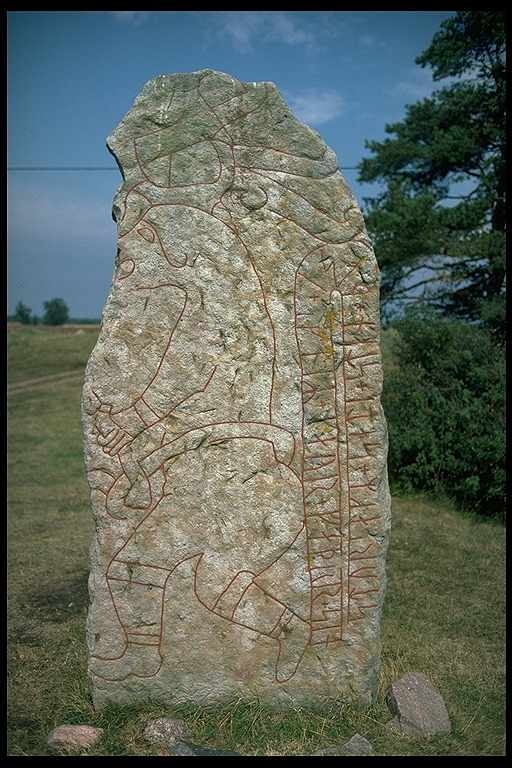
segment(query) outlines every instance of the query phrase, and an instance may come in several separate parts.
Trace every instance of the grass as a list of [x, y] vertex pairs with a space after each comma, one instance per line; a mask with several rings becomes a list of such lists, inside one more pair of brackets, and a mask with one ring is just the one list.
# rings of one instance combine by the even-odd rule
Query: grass
[[78, 328], [71, 326], [24, 326], [15, 324], [11, 326], [8, 335], [8, 382], [10, 386], [35, 378], [66, 373], [82, 373], [98, 334], [98, 326], [91, 325], [83, 328]]
[[[93, 532], [84, 470], [79, 409], [80, 380], [43, 383], [14, 392], [9, 399], [8, 637], [8, 722], [10, 755], [47, 755], [46, 738], [51, 728], [64, 723], [87, 723], [105, 728], [104, 738], [88, 755], [158, 755], [140, 737], [146, 719], [171, 713], [184, 717], [190, 727], [191, 741], [251, 755], [301, 755], [347, 739], [357, 731], [370, 739], [378, 755], [504, 755], [504, 654], [505, 599], [504, 594], [504, 529], [499, 524], [459, 514], [448, 504], [420, 497], [393, 499], [393, 525], [388, 561], [388, 587], [382, 624], [383, 652], [379, 699], [374, 706], [359, 712], [343, 702], [334, 703], [327, 712], [270, 712], [255, 702], [237, 702], [212, 710], [188, 705], [170, 712], [150, 702], [131, 707], [112, 706], [96, 714], [92, 706], [86, 672], [85, 622], [87, 607], [88, 548]], [[388, 734], [384, 726], [390, 715], [382, 698], [390, 681], [408, 671], [422, 671], [442, 692], [452, 720], [452, 734], [418, 742]], [[9, 383], [82, 369], [97, 335], [97, 328], [75, 336], [63, 330], [13, 327], [9, 334]]]

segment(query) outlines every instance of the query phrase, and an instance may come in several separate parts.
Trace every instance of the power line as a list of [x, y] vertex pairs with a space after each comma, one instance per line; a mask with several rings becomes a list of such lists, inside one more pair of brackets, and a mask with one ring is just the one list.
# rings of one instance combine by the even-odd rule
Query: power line
[[[104, 167], [100, 166], [80, 167], [66, 166], [58, 167], [49, 166], [45, 167], [41, 166], [8, 166], [7, 170], [10, 171], [67, 171], [114, 171], [119, 172], [119, 168], [115, 167]], [[340, 167], [340, 170], [358, 170], [358, 166], [346, 166], [344, 167]]]
[[49, 167], [37, 166], [11, 166], [6, 169], [9, 171], [119, 171], [118, 167], [103, 167], [99, 166], [81, 167], [65, 166], [59, 167], [47, 166]]

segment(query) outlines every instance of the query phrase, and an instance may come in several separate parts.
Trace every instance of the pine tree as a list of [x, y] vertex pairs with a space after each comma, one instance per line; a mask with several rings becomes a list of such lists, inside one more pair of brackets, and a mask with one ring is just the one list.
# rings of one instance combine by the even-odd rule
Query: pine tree
[[384, 183], [385, 189], [379, 196], [365, 199], [367, 225], [373, 240], [382, 275], [381, 293], [384, 313], [397, 306], [420, 302], [437, 308], [444, 314], [483, 323], [504, 334], [505, 304], [505, 22], [503, 11], [460, 11], [444, 22], [428, 48], [415, 60], [418, 65], [432, 67], [434, 81], [445, 81], [445, 86], [433, 92], [432, 96], [406, 107], [405, 119], [384, 127], [390, 137], [381, 142], [369, 141], [365, 145], [374, 155], [361, 161], [359, 181]]

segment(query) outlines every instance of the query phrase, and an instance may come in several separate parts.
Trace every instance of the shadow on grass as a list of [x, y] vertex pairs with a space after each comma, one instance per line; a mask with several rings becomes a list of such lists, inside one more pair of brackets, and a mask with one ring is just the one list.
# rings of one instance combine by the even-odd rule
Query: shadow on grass
[[58, 623], [66, 621], [72, 616], [80, 614], [88, 607], [88, 571], [83, 570], [78, 574], [73, 576], [72, 580], [65, 583], [59, 582], [50, 585], [46, 585], [31, 592], [27, 602], [29, 607], [41, 615], [47, 621]]

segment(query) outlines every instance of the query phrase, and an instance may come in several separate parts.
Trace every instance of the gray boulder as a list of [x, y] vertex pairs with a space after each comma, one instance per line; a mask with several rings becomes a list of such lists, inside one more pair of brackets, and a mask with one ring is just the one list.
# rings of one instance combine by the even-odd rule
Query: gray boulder
[[391, 713], [396, 717], [386, 725], [391, 730], [397, 730], [404, 735], [416, 737], [429, 736], [441, 733], [449, 733], [451, 729], [451, 723], [445, 703], [441, 695], [424, 674], [413, 672], [405, 675], [390, 686], [386, 696], [386, 701]]

